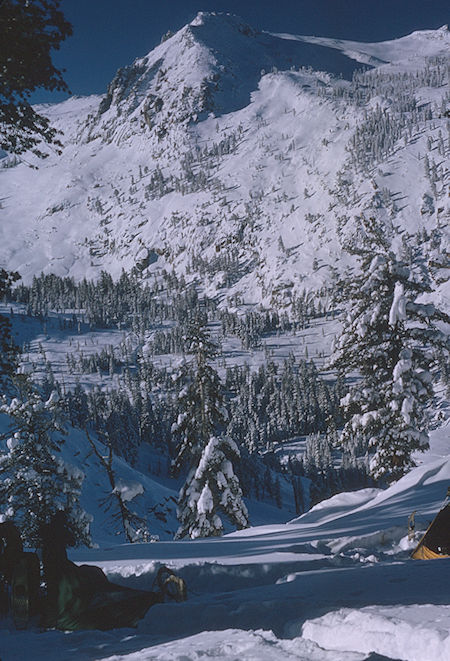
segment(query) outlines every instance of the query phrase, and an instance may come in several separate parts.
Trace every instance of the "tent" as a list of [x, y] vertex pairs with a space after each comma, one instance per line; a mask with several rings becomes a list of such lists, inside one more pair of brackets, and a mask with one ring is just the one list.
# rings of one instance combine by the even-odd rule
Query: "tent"
[[438, 513], [430, 525], [417, 546], [411, 555], [413, 559], [427, 559], [450, 558], [450, 502], [447, 502]]
[[186, 583], [170, 569], [164, 566], [159, 569], [155, 582], [159, 589], [155, 591], [146, 591], [122, 586], [111, 583], [99, 567], [86, 565], [78, 566], [66, 559], [58, 580], [56, 609], [54, 613], [55, 621], [49, 624], [63, 630], [97, 629], [108, 630], [120, 627], [135, 627], [140, 619], [144, 617], [151, 606], [165, 602], [165, 597], [178, 602], [186, 600]]
[[134, 627], [140, 619], [144, 617], [149, 608], [153, 605], [165, 601], [162, 593], [138, 590], [117, 585], [110, 582], [99, 567], [84, 565], [79, 567], [67, 560], [58, 582], [56, 616], [54, 624], [57, 628], [64, 630], [96, 629], [105, 630], [121, 627]]

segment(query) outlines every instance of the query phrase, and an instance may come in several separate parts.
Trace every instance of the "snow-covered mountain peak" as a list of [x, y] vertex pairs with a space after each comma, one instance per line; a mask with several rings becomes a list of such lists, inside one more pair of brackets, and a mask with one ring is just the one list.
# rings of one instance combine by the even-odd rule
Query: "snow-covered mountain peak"
[[[133, 64], [119, 69], [100, 105], [97, 119], [89, 129], [88, 139], [102, 135], [104, 139], [122, 142], [138, 131], [153, 130], [160, 139], [166, 135], [169, 127], [176, 123], [184, 125], [204, 119], [211, 114], [218, 116], [239, 110], [247, 106], [264, 73], [309, 67], [350, 78], [356, 66], [355, 62], [323, 44], [306, 43], [303, 39], [285, 39], [273, 34], [259, 32], [233, 14], [200, 12], [191, 23], [164, 39], [162, 43], [144, 57], [136, 59]], [[135, 125], [124, 128], [124, 122], [127, 118]]]
[[247, 36], [255, 36], [258, 31], [246, 23], [243, 19], [236, 15], [226, 12], [208, 12], [200, 11], [190, 23], [189, 25], [193, 27], [198, 27], [202, 26], [208, 29], [212, 29], [214, 31], [218, 29], [228, 29], [232, 31], [237, 31]]
[[[446, 156], [449, 150], [444, 109], [448, 87], [445, 59], [449, 37], [448, 30], [425, 31], [377, 45], [331, 39], [257, 32], [233, 15], [202, 12], [175, 34], [167, 37], [151, 52], [118, 71], [103, 98], [74, 99], [45, 109], [55, 126], [64, 131], [65, 150], [61, 157], [51, 155], [35, 172], [6, 158], [1, 171], [3, 204], [0, 231], [0, 265], [19, 270], [26, 280], [42, 270], [77, 276], [95, 276], [105, 268], [115, 275], [138, 264], [145, 275], [164, 267], [203, 283], [206, 292], [224, 299], [235, 294], [250, 302], [289, 306], [298, 294], [328, 290], [334, 273], [348, 264], [341, 250], [356, 239], [361, 215], [376, 216], [391, 235], [395, 228], [414, 236], [435, 231], [444, 243]], [[371, 69], [354, 74], [360, 62], [371, 62]]]
[[[114, 134], [118, 118], [121, 125], [126, 119], [137, 123], [138, 132], [147, 126], [150, 130], [162, 117], [166, 120], [175, 115], [177, 120], [191, 119], [195, 112], [203, 108], [201, 89], [202, 80], [209, 78], [212, 74], [214, 58], [193, 39], [189, 26], [187, 26], [165, 41], [143, 58], [136, 59], [133, 64], [119, 69], [109, 86], [108, 90], [99, 107], [97, 123], [109, 137]], [[164, 127], [160, 126], [160, 133], [164, 133]]]
[[[209, 115], [220, 116], [246, 107], [263, 74], [272, 71], [284, 71], [301, 67], [310, 67], [317, 71], [325, 71], [349, 80], [360, 63], [375, 67], [388, 63], [396, 63], [411, 59], [422, 62], [424, 57], [444, 54], [450, 46], [448, 27], [444, 26], [438, 30], [416, 32], [400, 39], [370, 44], [318, 37], [259, 32], [237, 16], [227, 13], [199, 12], [194, 19], [175, 34], [168, 33], [162, 43], [144, 57], [137, 58], [132, 64], [119, 69], [99, 107], [98, 116], [87, 131], [88, 140], [101, 136], [103, 140], [121, 143], [137, 132], [154, 131], [160, 141], [174, 124], [185, 125], [204, 119]], [[123, 125], [127, 118], [131, 124]]]
[[443, 24], [440, 28], [433, 30], [421, 30], [415, 31], [409, 36], [418, 36], [425, 39], [429, 39], [433, 41], [448, 41], [450, 37], [449, 28], [447, 24]]
[[[144, 130], [156, 132], [158, 139], [162, 139], [172, 124], [185, 124], [206, 117], [209, 113], [220, 114], [246, 105], [249, 100], [249, 90], [256, 89], [262, 67], [273, 64], [260, 54], [252, 55], [256, 45], [248, 43], [250, 38], [256, 36], [256, 31], [236, 17], [229, 14], [219, 14], [200, 12], [193, 21], [174, 34], [167, 34], [161, 44], [144, 57], [137, 58], [133, 63], [118, 70], [100, 104], [97, 117], [88, 130], [88, 141], [100, 135], [105, 139], [122, 142], [133, 134]], [[126, 118], [135, 125], [125, 128], [123, 124]]]

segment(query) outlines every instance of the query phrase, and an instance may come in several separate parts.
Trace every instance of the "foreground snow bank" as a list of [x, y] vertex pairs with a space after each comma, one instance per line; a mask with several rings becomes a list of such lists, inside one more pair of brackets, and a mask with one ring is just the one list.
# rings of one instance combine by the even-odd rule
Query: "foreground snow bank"
[[[114, 656], [103, 659], [103, 661], [196, 661], [210, 659], [218, 659], [232, 661], [239, 659], [247, 661], [309, 661], [337, 661], [335, 652], [321, 649], [312, 641], [299, 638], [292, 640], [280, 640], [270, 631], [254, 631], [228, 630], [220, 632], [205, 632], [185, 639], [143, 649], [138, 652], [121, 656]], [[352, 652], [344, 653], [339, 655], [339, 661], [363, 661], [367, 656]]]
[[421, 605], [393, 606], [387, 607], [371, 606], [357, 610], [344, 608], [313, 620], [305, 622], [302, 631], [303, 636], [325, 649], [345, 652], [352, 651], [366, 654], [373, 652], [403, 661], [423, 661], [428, 658], [437, 661], [447, 661], [450, 657], [450, 606]]

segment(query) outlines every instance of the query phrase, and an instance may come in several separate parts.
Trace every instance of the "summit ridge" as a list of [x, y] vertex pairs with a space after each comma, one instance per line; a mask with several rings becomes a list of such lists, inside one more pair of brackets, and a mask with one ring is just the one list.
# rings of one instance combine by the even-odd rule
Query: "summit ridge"
[[[19, 271], [27, 282], [40, 271], [62, 275], [96, 277], [104, 268], [117, 277], [123, 269], [139, 268], [144, 278], [162, 269], [172, 270], [224, 300], [235, 295], [250, 303], [287, 308], [300, 292], [323, 296], [353, 260], [342, 250], [356, 240], [360, 215], [377, 217], [395, 244], [403, 234], [413, 243], [435, 236], [429, 250], [447, 251], [445, 220], [448, 216], [446, 189], [448, 177], [448, 29], [418, 32], [387, 42], [368, 44], [333, 39], [259, 32], [233, 15], [201, 12], [191, 22], [147, 54], [117, 72], [103, 97], [74, 98], [42, 109], [65, 135], [63, 156], [52, 155], [34, 171], [13, 156], [1, 159], [2, 196], [0, 264]], [[445, 296], [442, 283], [436, 287]]]

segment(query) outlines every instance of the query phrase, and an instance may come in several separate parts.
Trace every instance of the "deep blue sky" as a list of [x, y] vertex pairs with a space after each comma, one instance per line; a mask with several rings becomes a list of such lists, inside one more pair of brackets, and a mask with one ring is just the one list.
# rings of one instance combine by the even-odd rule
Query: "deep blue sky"
[[[192, 20], [198, 11], [223, 11], [237, 14], [256, 28], [298, 34], [336, 37], [366, 41], [378, 41], [401, 36], [418, 29], [438, 28], [450, 20], [449, 0], [62, 0], [61, 8], [73, 25], [74, 35], [63, 43], [60, 50], [54, 53], [54, 62], [58, 67], [66, 69], [65, 78], [74, 94], [104, 93], [109, 82], [118, 68], [147, 53], [159, 43], [162, 35], [169, 30], [175, 31]], [[62, 96], [38, 91], [32, 98], [33, 102], [60, 100]]]

